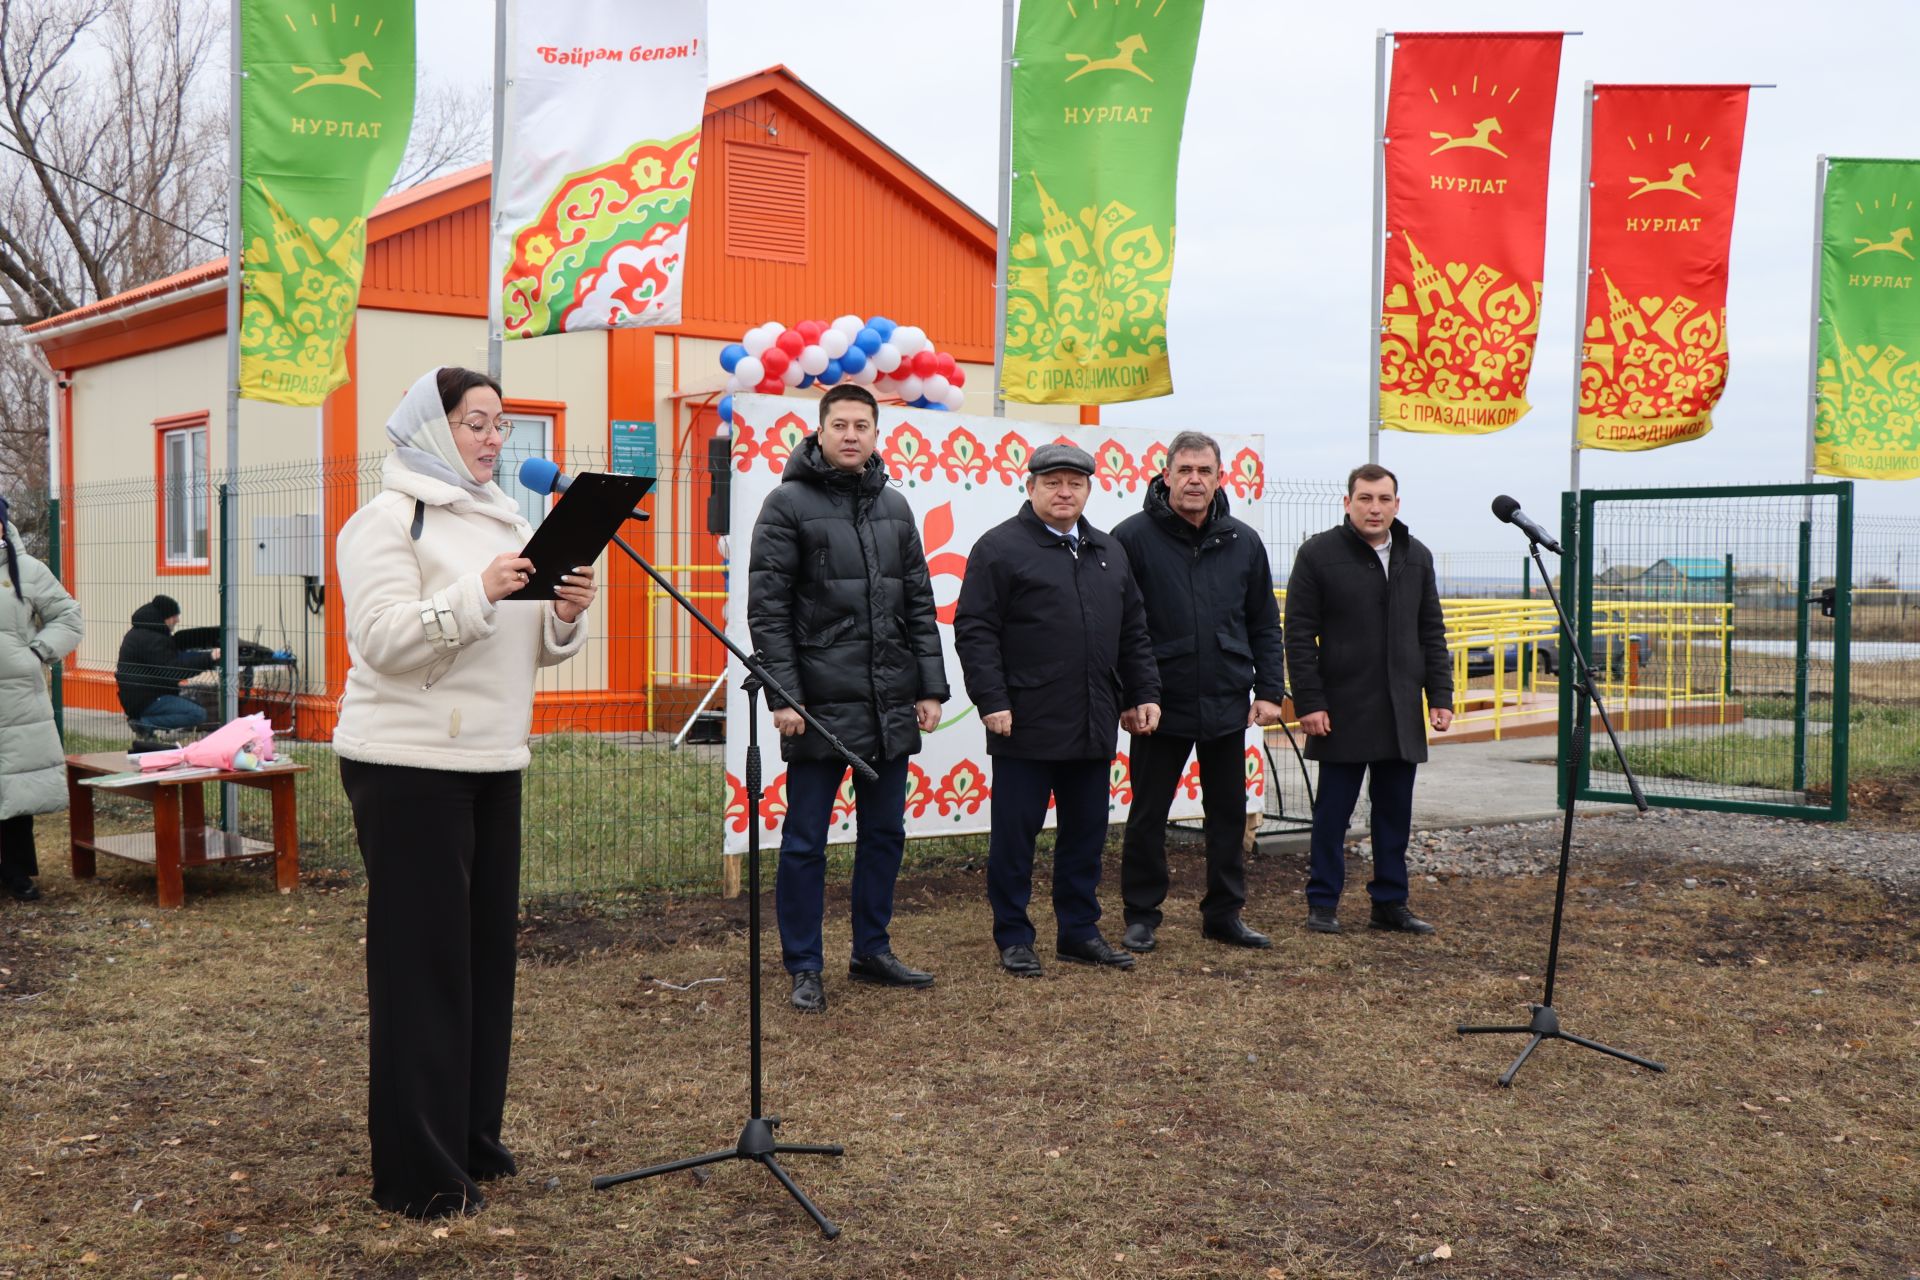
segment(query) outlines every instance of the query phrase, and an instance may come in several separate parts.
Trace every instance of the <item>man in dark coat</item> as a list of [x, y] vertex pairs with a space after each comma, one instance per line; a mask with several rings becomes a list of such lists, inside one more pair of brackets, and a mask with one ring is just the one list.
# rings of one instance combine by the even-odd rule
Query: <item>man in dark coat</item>
[[[181, 607], [172, 597], [161, 594], [136, 609], [119, 650], [115, 674], [119, 700], [129, 720], [138, 731], [148, 729], [190, 729], [202, 724], [206, 714], [199, 704], [179, 695], [180, 682], [217, 665], [221, 652], [177, 648], [172, 632], [180, 621]], [[158, 743], [135, 744], [158, 749]]]
[[1374, 878], [1368, 885], [1372, 927], [1418, 933], [1434, 931], [1410, 910], [1405, 856], [1410, 834], [1416, 765], [1427, 760], [1427, 726], [1444, 733], [1452, 721], [1452, 675], [1431, 553], [1397, 518], [1400, 502], [1394, 474], [1369, 463], [1350, 472], [1345, 522], [1306, 541], [1298, 553], [1286, 590], [1286, 652], [1294, 706], [1308, 739], [1306, 756], [1321, 763], [1311, 838], [1308, 929], [1338, 933], [1337, 905], [1345, 881], [1344, 836], [1365, 775], [1369, 780]]
[[[851, 889], [853, 941], [849, 978], [887, 986], [930, 987], [934, 975], [908, 966], [892, 952], [888, 929], [903, 851], [907, 760], [938, 722], [940, 706], [949, 695], [929, 573], [913, 514], [877, 456], [877, 402], [864, 387], [842, 383], [829, 390], [819, 404], [819, 430], [795, 450], [756, 522], [751, 550], [748, 619], [753, 644], [769, 675], [795, 694], [814, 717], [878, 773], [877, 782], [854, 776], [858, 831]], [[793, 978], [792, 1005], [803, 1012], [824, 1012], [822, 938], [827, 834], [833, 803], [849, 767], [818, 734], [809, 734], [800, 714], [767, 691], [787, 770], [787, 806], [776, 883], [776, 904], [785, 967]]]
[[1133, 795], [1123, 847], [1122, 888], [1127, 926], [1122, 945], [1135, 952], [1153, 951], [1169, 884], [1166, 850], [1167, 818], [1187, 759], [1197, 753], [1201, 773], [1208, 884], [1200, 905], [1204, 937], [1231, 945], [1267, 948], [1271, 940], [1243, 923], [1246, 798], [1244, 747], [1247, 726], [1280, 724], [1285, 693], [1282, 631], [1268, 557], [1258, 532], [1229, 514], [1217, 441], [1199, 432], [1181, 432], [1171, 443], [1163, 474], [1149, 482], [1143, 510], [1114, 528], [1142, 591], [1165, 703], [1157, 732], [1132, 737], [1129, 758]]
[[1110, 774], [1122, 711], [1139, 734], [1151, 734], [1160, 719], [1160, 687], [1139, 592], [1121, 544], [1082, 519], [1095, 462], [1083, 449], [1056, 442], [1033, 451], [1026, 486], [1029, 501], [1016, 516], [991, 529], [975, 543], [968, 560], [955, 618], [955, 643], [969, 695], [982, 716], [993, 766], [988, 891], [1002, 967], [1015, 977], [1040, 975], [1029, 913], [1035, 845], [1052, 796], [1057, 809], [1053, 887], [1058, 959], [1081, 963], [1130, 968], [1134, 957], [1109, 945], [1099, 933], [1097, 893], [1107, 826]]

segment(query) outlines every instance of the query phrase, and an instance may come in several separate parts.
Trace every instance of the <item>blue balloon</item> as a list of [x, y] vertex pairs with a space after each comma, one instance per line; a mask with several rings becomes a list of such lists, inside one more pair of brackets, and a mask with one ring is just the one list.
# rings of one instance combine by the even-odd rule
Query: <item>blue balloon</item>
[[733, 399], [731, 395], [725, 395], [718, 401], [717, 410], [722, 421], [730, 424], [733, 420]]
[[879, 331], [871, 326], [865, 326], [857, 333], [849, 350], [859, 350], [865, 356], [872, 356], [885, 341]]
[[723, 370], [729, 374], [733, 373], [738, 362], [747, 355], [746, 347], [739, 343], [734, 343], [724, 346], [720, 354], [719, 360]]
[[798, 385], [799, 389], [804, 389], [812, 386], [816, 379], [814, 375], [803, 373], [800, 383]]
[[844, 373], [844, 367], [841, 361], [830, 358], [824, 371], [816, 378], [821, 385], [832, 385], [840, 381]]
[[859, 345], [850, 346], [838, 360], [838, 364], [843, 374], [856, 374], [862, 371], [868, 364], [867, 354]]
[[866, 327], [871, 329], [880, 335], [883, 342], [890, 340], [894, 332], [899, 327], [896, 323], [883, 316], [875, 316], [868, 320]]

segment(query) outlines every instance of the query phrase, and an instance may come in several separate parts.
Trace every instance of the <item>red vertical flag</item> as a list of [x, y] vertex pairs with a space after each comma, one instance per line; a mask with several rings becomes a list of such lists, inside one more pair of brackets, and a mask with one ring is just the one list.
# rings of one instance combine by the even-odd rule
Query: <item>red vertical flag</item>
[[1726, 304], [1730, 243], [1748, 99], [1747, 86], [1599, 86], [1594, 87], [1588, 283], [1578, 428], [1581, 447], [1621, 451], [1650, 449], [1699, 438], [1712, 429], [1710, 411], [1724, 390], [1727, 375]]
[[1389, 235], [1384, 276], [1380, 379], [1383, 428], [1445, 434], [1480, 434], [1510, 427], [1529, 410], [1525, 394], [1538, 329], [1550, 146], [1562, 38], [1559, 33], [1418, 33], [1395, 35], [1386, 135], [1386, 224]]

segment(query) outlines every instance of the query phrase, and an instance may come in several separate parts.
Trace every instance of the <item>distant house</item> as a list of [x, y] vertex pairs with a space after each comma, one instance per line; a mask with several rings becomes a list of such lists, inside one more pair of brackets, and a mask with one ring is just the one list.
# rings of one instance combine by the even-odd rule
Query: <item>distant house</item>
[[1658, 560], [1630, 583], [1634, 593], [1642, 598], [1690, 600], [1719, 600], [1725, 597], [1728, 586], [1726, 559], [1713, 557], [1677, 557]]

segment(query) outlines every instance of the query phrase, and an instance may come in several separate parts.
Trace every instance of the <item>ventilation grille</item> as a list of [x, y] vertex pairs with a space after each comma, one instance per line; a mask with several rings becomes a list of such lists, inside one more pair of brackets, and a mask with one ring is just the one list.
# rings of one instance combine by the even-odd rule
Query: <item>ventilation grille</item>
[[810, 152], [730, 141], [726, 149], [726, 252], [731, 256], [804, 264], [807, 260], [809, 230]]

